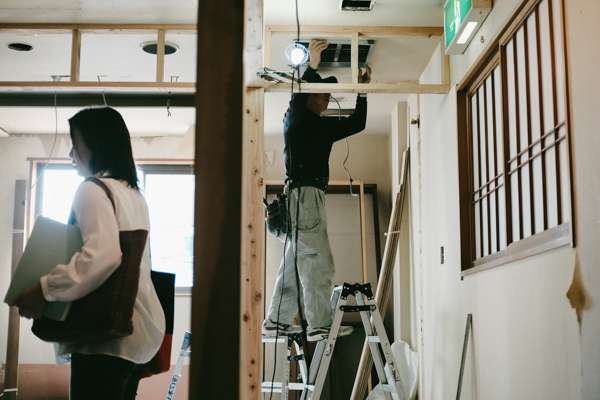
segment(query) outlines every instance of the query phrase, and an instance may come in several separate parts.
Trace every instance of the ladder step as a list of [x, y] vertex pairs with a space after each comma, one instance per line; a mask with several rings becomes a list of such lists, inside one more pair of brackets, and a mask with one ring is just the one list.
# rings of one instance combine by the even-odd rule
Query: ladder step
[[381, 343], [381, 340], [379, 336], [368, 336], [368, 341], [371, 342]]
[[[298, 383], [290, 382], [289, 385], [289, 390], [292, 390], [301, 391], [305, 388], [303, 383]], [[261, 391], [264, 392], [270, 392], [271, 390], [271, 382], [263, 382], [261, 385]], [[273, 385], [273, 392], [277, 392], [277, 393], [281, 392], [282, 384], [281, 382], [274, 382]]]
[[376, 310], [376, 306], [374, 305], [360, 305], [354, 306], [342, 305], [344, 306], [340, 306], [340, 310], [344, 312], [359, 312], [370, 311], [372, 312]]
[[287, 337], [285, 336], [280, 336], [278, 337], [262, 337], [262, 343], [276, 343], [274, 342], [281, 343], [287, 343]]
[[390, 392], [396, 394], [397, 394], [397, 391], [395, 387], [391, 385], [382, 385], [382, 389], [385, 391]]

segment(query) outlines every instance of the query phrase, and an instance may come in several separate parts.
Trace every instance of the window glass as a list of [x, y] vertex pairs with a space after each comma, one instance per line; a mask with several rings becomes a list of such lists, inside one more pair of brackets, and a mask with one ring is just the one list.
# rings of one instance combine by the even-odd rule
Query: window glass
[[150, 240], [152, 255], [152, 268], [157, 271], [172, 273], [176, 274], [176, 287], [191, 287], [193, 283], [193, 252], [195, 176], [190, 174], [163, 174], [145, 173], [145, 195], [149, 210], [151, 231], [150, 232]]
[[74, 196], [78, 187], [83, 180], [77, 173], [76, 169], [53, 169], [49, 166], [46, 170], [43, 177], [42, 198], [41, 206], [39, 210], [42, 216], [67, 224], [69, 215]]

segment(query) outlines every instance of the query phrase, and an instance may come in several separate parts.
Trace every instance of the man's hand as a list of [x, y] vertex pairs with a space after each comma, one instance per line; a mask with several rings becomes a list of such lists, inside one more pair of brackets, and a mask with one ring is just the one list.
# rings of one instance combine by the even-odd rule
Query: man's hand
[[308, 50], [310, 59], [309, 64], [310, 67], [316, 70], [321, 60], [321, 52], [328, 47], [329, 43], [324, 40], [313, 39], [309, 44]]
[[42, 314], [47, 303], [47, 301], [44, 296], [40, 281], [34, 285], [21, 293], [18, 298], [11, 303], [10, 306], [17, 306], [19, 309], [19, 315], [28, 319], [38, 319], [42, 317]]
[[370, 83], [371, 79], [371, 70], [370, 66], [367, 65], [366, 68], [366, 72], [363, 74], [361, 69], [359, 67], [358, 72], [358, 83]]

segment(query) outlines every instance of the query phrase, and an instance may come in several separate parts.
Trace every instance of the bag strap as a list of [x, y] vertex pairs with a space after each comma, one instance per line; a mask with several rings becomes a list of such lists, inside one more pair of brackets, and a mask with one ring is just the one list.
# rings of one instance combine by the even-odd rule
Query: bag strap
[[116, 207], [112, 193], [112, 192], [107, 185], [98, 178], [94, 177], [92, 177], [85, 179], [84, 182], [89, 181], [87, 182], [92, 182], [99, 186], [103, 189], [110, 201], [112, 205], [114, 212], [116, 216]]
[[[116, 207], [113, 196], [112, 192], [108, 186], [98, 178], [94, 177], [89, 177], [82, 182], [90, 182], [94, 183], [102, 188], [112, 204], [113, 210], [116, 217]], [[74, 210], [71, 208], [69, 219], [69, 224], [74, 224], [76, 221]]]

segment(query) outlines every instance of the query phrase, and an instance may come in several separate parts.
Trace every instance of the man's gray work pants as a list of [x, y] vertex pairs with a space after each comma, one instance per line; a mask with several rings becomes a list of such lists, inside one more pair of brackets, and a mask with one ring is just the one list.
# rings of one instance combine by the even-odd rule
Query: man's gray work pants
[[[306, 318], [310, 328], [330, 326], [332, 322], [333, 314], [330, 301], [335, 270], [333, 256], [327, 234], [327, 219], [325, 207], [325, 194], [322, 190], [309, 186], [292, 189], [288, 195], [289, 212], [291, 219], [291, 229], [292, 233], [288, 238], [286, 252], [279, 269], [267, 317], [272, 321], [292, 325], [294, 317], [298, 311], [298, 289], [296, 281], [294, 258], [296, 227], [296, 210], [299, 203], [298, 228], [298, 241], [297, 264], [301, 287], [301, 298], [304, 302]], [[300, 198], [298, 202], [298, 193], [300, 189]]]

